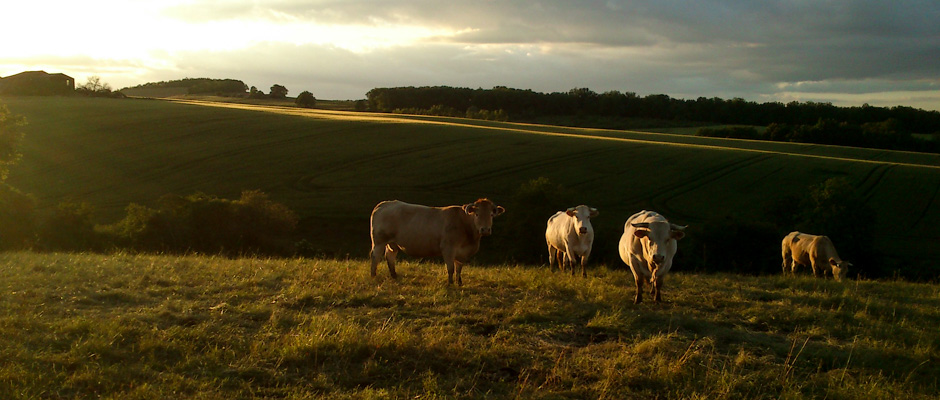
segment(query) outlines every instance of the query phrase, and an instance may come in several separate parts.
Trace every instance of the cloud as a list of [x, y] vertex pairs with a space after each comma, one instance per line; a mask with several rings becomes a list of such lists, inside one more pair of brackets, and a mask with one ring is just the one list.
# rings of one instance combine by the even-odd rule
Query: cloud
[[[127, 30], [132, 42], [155, 46], [138, 58], [87, 50], [90, 60], [61, 64], [89, 70], [98, 62], [106, 73], [98, 74], [117, 88], [146, 82], [196, 76], [240, 79], [265, 90], [275, 83], [286, 85], [294, 94], [307, 89], [320, 98], [361, 98], [371, 87], [441, 85], [476, 87], [506, 86], [548, 92], [587, 86], [595, 91], [620, 90], [642, 94], [664, 93], [676, 97], [742, 97], [749, 100], [774, 101], [815, 96], [849, 102], [862, 98], [909, 99], [937, 110], [940, 105], [927, 103], [940, 83], [940, 6], [933, 0], [896, 1], [868, 0], [833, 2], [783, 0], [763, 1], [729, 0], [686, 1], [594, 0], [467, 0], [453, 3], [434, 0], [218, 0], [148, 2], [148, 10], [158, 10], [160, 21], [145, 22], [140, 14], [123, 18], [146, 30]], [[36, 58], [57, 50], [31, 52]], [[133, 13], [130, 3], [120, 3], [120, 8]], [[14, 64], [6, 58], [0, 66]], [[95, 10], [95, 0], [86, 6]]]

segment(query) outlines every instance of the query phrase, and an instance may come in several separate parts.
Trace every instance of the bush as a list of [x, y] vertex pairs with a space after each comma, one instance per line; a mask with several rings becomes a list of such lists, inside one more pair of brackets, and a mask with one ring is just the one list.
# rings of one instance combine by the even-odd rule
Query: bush
[[0, 249], [25, 249], [30, 247], [34, 241], [36, 225], [35, 202], [32, 198], [5, 184], [0, 183]]
[[119, 245], [143, 251], [216, 253], [229, 255], [252, 254], [289, 255], [293, 253], [291, 236], [297, 224], [297, 216], [284, 205], [272, 201], [261, 191], [244, 191], [239, 200], [233, 201], [199, 193], [184, 197], [173, 195], [163, 196], [158, 202], [158, 208], [153, 209], [137, 204], [129, 205], [124, 219], [107, 228]]
[[44, 250], [61, 251], [101, 251], [103, 243], [99, 234], [95, 231], [93, 219], [94, 209], [87, 203], [61, 202], [51, 216], [47, 217], [40, 227], [38, 236], [39, 244]]

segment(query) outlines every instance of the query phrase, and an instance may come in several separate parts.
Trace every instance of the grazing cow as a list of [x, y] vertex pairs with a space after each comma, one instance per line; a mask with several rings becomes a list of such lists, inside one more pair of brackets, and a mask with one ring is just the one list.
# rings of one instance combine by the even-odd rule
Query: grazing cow
[[580, 258], [582, 277], [586, 277], [586, 264], [591, 252], [594, 238], [594, 231], [590, 219], [598, 215], [598, 210], [584, 205], [579, 206], [558, 212], [548, 219], [545, 236], [549, 254], [549, 261], [550, 269], [554, 269], [555, 260], [558, 259], [559, 269], [564, 272], [566, 263], [571, 267], [571, 275], [575, 274], [574, 264], [579, 256]]
[[637, 290], [634, 303], [639, 304], [642, 300], [643, 282], [647, 280], [651, 283], [651, 294], [656, 302], [661, 302], [661, 292], [664, 282], [664, 276], [670, 269], [677, 250], [677, 241], [685, 236], [684, 230], [688, 227], [669, 223], [667, 219], [656, 212], [644, 210], [633, 215], [626, 221], [623, 234], [619, 244], [619, 251], [621, 258], [632, 270], [635, 280]]
[[831, 240], [826, 236], [811, 235], [795, 231], [785, 236], [781, 244], [783, 261], [782, 266], [785, 274], [789, 268], [790, 273], [795, 273], [798, 265], [810, 265], [814, 275], [818, 277], [821, 273], [824, 278], [827, 272], [833, 276], [837, 282], [846, 276], [848, 269], [853, 265], [849, 262], [841, 260]]
[[442, 256], [446, 265], [449, 283], [453, 285], [455, 272], [458, 285], [462, 285], [461, 272], [462, 265], [479, 250], [481, 237], [492, 233], [492, 219], [505, 211], [504, 207], [498, 206], [488, 199], [480, 199], [472, 203], [461, 206], [433, 207], [411, 204], [395, 200], [381, 202], [374, 209], [371, 216], [371, 237], [372, 241], [371, 264], [371, 275], [375, 277], [378, 264], [384, 256], [392, 278], [397, 278], [395, 264], [398, 251], [417, 257], [429, 257]]

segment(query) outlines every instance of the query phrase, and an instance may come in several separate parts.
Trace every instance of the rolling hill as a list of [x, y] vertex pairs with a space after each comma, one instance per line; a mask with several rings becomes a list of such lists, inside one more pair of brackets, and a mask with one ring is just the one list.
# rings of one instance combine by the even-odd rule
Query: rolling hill
[[[483, 196], [504, 202], [526, 181], [543, 176], [576, 192], [579, 202], [599, 208], [602, 214], [595, 222], [595, 228], [613, 237], [630, 214], [641, 209], [654, 209], [694, 229], [728, 218], [761, 218], [769, 205], [831, 177], [843, 177], [860, 190], [867, 204], [877, 211], [877, 230], [872, 234], [886, 254], [940, 261], [938, 192], [940, 188], [940, 155], [827, 146], [706, 138], [638, 132], [594, 130], [442, 118], [342, 112], [197, 101], [127, 100], [75, 98], [13, 97], [0, 99], [28, 120], [22, 160], [12, 169], [9, 184], [35, 195], [46, 209], [63, 200], [85, 201], [95, 206], [102, 223], [115, 222], [130, 201], [147, 205], [166, 193], [187, 194], [199, 192], [234, 198], [244, 189], [260, 189], [302, 216], [303, 234], [318, 246], [335, 254], [367, 255], [368, 216], [375, 203], [391, 198], [432, 205], [462, 204]], [[615, 248], [597, 249], [615, 259]]]

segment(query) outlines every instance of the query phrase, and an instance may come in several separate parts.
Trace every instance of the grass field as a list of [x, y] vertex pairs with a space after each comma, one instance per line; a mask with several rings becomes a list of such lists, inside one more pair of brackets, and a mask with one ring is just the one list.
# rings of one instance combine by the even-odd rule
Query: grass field
[[[577, 192], [581, 202], [602, 210], [593, 223], [598, 232], [616, 232], [631, 213], [643, 208], [658, 210], [696, 234], [704, 224], [726, 218], [759, 217], [767, 204], [836, 175], [850, 180], [878, 213], [878, 238], [892, 253], [916, 252], [926, 259], [940, 259], [937, 194], [940, 189], [940, 157], [933, 155], [811, 145], [700, 138], [694, 136], [572, 128], [210, 102], [65, 98], [2, 98], [12, 111], [28, 118], [22, 160], [12, 168], [9, 184], [34, 195], [46, 209], [63, 200], [90, 202], [104, 224], [116, 220], [129, 202], [151, 204], [163, 194], [202, 192], [235, 199], [244, 189], [261, 189], [299, 213], [310, 241], [350, 259], [273, 259], [188, 256], [0, 253], [0, 398], [606, 398], [929, 399], [940, 395], [940, 287], [928, 284], [860, 280], [841, 283], [807, 277], [670, 273], [662, 304], [633, 305], [633, 278], [621, 266], [592, 263], [587, 280], [546, 272], [547, 267], [474, 263], [464, 269], [464, 287], [448, 287], [440, 260], [402, 260], [397, 283], [382, 269], [376, 280], [367, 276], [368, 214], [377, 201], [394, 198], [424, 204], [460, 204], [485, 195], [502, 202], [527, 180], [544, 176]], [[594, 252], [617, 253], [609, 245]]]
[[399, 266], [400, 281], [389, 281], [386, 270], [371, 280], [365, 262], [306, 259], [285, 260], [113, 255], [2, 253], [0, 261], [0, 397], [6, 399], [45, 398], [151, 399], [156, 398], [479, 398], [844, 399], [929, 399], [940, 394], [940, 288], [934, 285], [893, 282], [857, 281], [843, 284], [806, 277], [670, 274], [663, 304], [632, 305], [633, 279], [626, 271], [592, 268], [587, 279], [549, 273], [546, 268], [504, 265], [466, 268], [464, 287], [447, 287], [442, 265], [406, 261]]
[[[165, 193], [190, 194], [198, 191], [234, 199], [242, 190], [259, 189], [299, 213], [304, 236], [328, 253], [364, 256], [368, 248], [368, 216], [373, 206], [381, 200], [396, 199], [432, 205], [462, 204], [485, 195], [503, 203], [527, 180], [544, 176], [578, 193], [578, 202], [600, 208], [602, 215], [594, 221], [596, 231], [617, 233], [628, 216], [640, 209], [654, 209], [695, 231], [706, 224], [726, 218], [761, 218], [768, 204], [832, 177], [843, 177], [856, 186], [876, 213], [879, 229], [872, 233], [889, 254], [915, 254], [929, 260], [940, 260], [939, 232], [940, 155], [828, 146], [721, 139], [653, 133], [583, 129], [445, 118], [345, 112], [243, 104], [162, 100], [17, 97], [0, 99], [28, 119], [22, 159], [11, 172], [9, 184], [37, 197], [47, 209], [64, 200], [88, 202], [95, 207], [101, 223], [115, 222], [129, 202], [149, 205]], [[614, 245], [594, 251], [616, 260]]]

